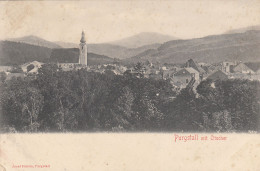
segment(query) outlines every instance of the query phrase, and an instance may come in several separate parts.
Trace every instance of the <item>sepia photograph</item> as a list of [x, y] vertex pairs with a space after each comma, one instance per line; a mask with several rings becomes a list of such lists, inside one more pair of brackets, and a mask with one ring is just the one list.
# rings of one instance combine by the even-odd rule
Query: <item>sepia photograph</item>
[[[224, 168], [189, 167], [168, 167], [161, 163], [150, 169], [139, 164], [137, 168], [132, 165], [120, 165], [119, 169], [109, 168], [109, 162], [87, 168], [91, 165], [57, 168], [48, 160], [33, 160], [25, 153], [15, 153], [11, 148], [18, 148], [16, 142], [23, 141], [22, 149], [26, 149], [29, 142], [32, 146], [27, 153], [33, 156], [41, 149], [41, 157], [53, 143], [55, 147], [66, 142], [65, 147], [60, 146], [55, 149], [68, 149], [73, 140], [83, 149], [84, 144], [89, 144], [88, 152], [96, 149], [90, 148], [96, 144], [115, 141], [116, 145], [127, 139], [132, 142], [131, 149], [137, 144], [138, 153], [145, 149], [130, 137], [147, 137], [144, 142], [158, 141], [170, 144], [165, 136], [169, 135], [172, 144], [210, 142], [218, 143], [219, 149], [225, 150], [230, 145], [220, 146], [228, 141], [239, 142], [239, 135], [255, 135], [259, 141], [260, 120], [260, 0], [245, 1], [197, 0], [146, 0], [142, 1], [132, 0], [89, 0], [85, 1], [0, 1], [0, 146], [0, 158], [13, 154], [18, 156], [9, 164], [10, 156], [0, 162], [0, 170], [6, 167], [12, 170], [140, 170], [220, 170]], [[251, 165], [243, 167], [258, 170], [260, 165], [252, 161]], [[117, 158], [112, 163], [120, 160], [123, 147], [119, 146]], [[156, 149], [163, 145], [149, 143], [147, 147]], [[25, 154], [30, 162], [17, 160]], [[153, 156], [165, 154], [161, 151], [152, 151]], [[101, 144], [100, 149], [106, 149], [107, 144]], [[260, 155], [255, 155], [255, 160], [260, 159]], [[78, 156], [87, 155], [83, 151]], [[240, 169], [231, 164], [234, 170]], [[256, 151], [260, 149], [259, 144]]]

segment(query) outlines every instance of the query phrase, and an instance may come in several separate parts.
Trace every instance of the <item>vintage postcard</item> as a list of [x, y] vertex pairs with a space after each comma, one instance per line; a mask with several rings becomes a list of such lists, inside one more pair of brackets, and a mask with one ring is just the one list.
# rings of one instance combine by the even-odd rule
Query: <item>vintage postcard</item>
[[195, 170], [202, 171], [215, 170], [248, 170], [256, 171], [260, 169], [260, 12], [260, 0], [208, 0], [146, 0], [142, 1], [132, 0], [87, 0], [85, 1], [0, 1], [0, 171], [27, 170], [31, 171], [46, 170], [63, 171], [96, 170], [127, 171], [138, 170], [142, 171]]

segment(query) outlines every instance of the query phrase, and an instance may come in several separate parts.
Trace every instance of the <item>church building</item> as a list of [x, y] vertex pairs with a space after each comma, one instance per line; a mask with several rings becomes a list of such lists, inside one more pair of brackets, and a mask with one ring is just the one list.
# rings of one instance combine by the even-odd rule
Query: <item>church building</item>
[[[72, 55], [76, 53], [72, 52], [74, 53], [71, 52], [75, 50], [73, 49], [68, 51], [67, 49], [60, 49], [54, 50], [55, 52], [53, 56], [55, 56], [56, 57], [52, 57], [57, 61], [59, 67], [60, 67], [65, 71], [67, 71], [75, 69], [79, 69], [83, 67], [87, 67], [87, 45], [86, 43], [85, 34], [83, 30], [82, 33], [79, 46], [79, 55], [77, 56]], [[59, 52], [56, 52], [57, 51]]]

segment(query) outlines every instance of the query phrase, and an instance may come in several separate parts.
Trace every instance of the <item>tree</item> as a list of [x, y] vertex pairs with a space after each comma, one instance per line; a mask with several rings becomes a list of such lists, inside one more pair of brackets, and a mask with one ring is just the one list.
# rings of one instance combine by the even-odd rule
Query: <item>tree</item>
[[23, 73], [23, 71], [20, 66], [15, 66], [9, 71], [12, 73]]
[[120, 131], [127, 130], [133, 130], [133, 125], [132, 121], [133, 115], [133, 108], [132, 110], [134, 100], [134, 96], [130, 88], [126, 86], [122, 90], [122, 95], [118, 98], [114, 104], [111, 112], [112, 116], [110, 120], [109, 119], [110, 124], [111, 122], [112, 130]]
[[166, 125], [167, 123], [167, 127], [171, 129], [177, 131], [200, 131], [202, 122], [202, 117], [200, 112], [198, 111], [197, 106], [197, 102], [196, 95], [192, 89], [188, 88], [183, 88], [174, 100], [173, 102], [169, 103], [168, 107]]
[[6, 73], [4, 72], [0, 72], [0, 80], [3, 84], [4, 83], [7, 77]]
[[134, 69], [137, 73], [140, 78], [143, 78], [144, 77], [145, 69], [144, 64], [140, 62], [138, 62], [134, 67]]
[[32, 132], [37, 131], [37, 130], [39, 126], [38, 116], [42, 109], [43, 103], [43, 98], [38, 89], [29, 84], [28, 80], [16, 79], [12, 79], [8, 84], [3, 95], [1, 102], [2, 109], [3, 113], [3, 117], [5, 121], [5, 124], [13, 127], [17, 130], [22, 131], [27, 131]]
[[137, 114], [135, 118], [137, 120], [136, 125], [137, 129], [143, 131], [151, 131], [153, 130], [157, 131], [161, 130], [162, 126], [162, 122], [164, 118], [163, 112], [162, 114], [160, 110], [159, 111], [152, 101], [148, 96], [143, 96], [141, 100], [140, 98], [140, 102], [137, 108], [138, 109], [140, 110], [136, 111]]
[[205, 118], [211, 123], [218, 118], [220, 118], [216, 120], [222, 121], [216, 125], [212, 123], [208, 129], [216, 131], [247, 131], [252, 130], [254, 131], [259, 130], [259, 108], [260, 110], [259, 102], [259, 98], [258, 94], [260, 91], [260, 85], [258, 81], [240, 80], [236, 79], [234, 80], [228, 80], [224, 81], [218, 80], [214, 82], [210, 80], [203, 81], [197, 88], [197, 92], [199, 93], [200, 105], [200, 110], [204, 112]]

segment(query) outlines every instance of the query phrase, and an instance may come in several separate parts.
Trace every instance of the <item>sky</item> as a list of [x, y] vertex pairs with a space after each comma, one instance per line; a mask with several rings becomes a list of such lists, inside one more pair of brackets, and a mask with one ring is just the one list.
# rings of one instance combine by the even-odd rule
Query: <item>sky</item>
[[85, 30], [86, 38], [88, 43], [96, 43], [107, 42], [117, 40], [143, 32], [154, 32], [169, 35], [183, 39], [186, 39], [224, 33], [229, 30], [256, 25], [260, 25], [260, 0], [180, 0], [176, 1], [172, 0], [146, 0], [142, 1], [132, 0], [96, 0], [98, 1], [90, 0], [86, 1], [41, 1], [37, 2], [33, 1], [0, 1], [0, 40], [25, 36], [28, 35], [35, 35], [50, 41], [60, 41], [78, 43], [81, 35], [81, 31]]

